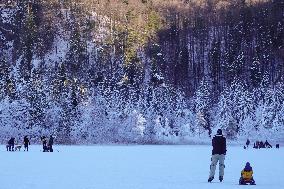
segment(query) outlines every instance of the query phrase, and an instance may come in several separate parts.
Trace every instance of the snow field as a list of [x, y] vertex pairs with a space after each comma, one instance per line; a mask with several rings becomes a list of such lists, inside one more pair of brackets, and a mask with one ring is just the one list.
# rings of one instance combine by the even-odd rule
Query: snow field
[[[251, 149], [245, 150], [238, 146], [229, 146], [225, 162], [225, 174], [223, 183], [219, 183], [218, 178], [218, 166], [216, 170], [215, 180], [211, 183], [207, 182], [209, 171], [211, 152], [211, 146], [203, 145], [164, 145], [160, 146], [144, 145], [133, 145], [129, 146], [54, 146], [55, 152], [51, 153], [45, 153], [41, 152], [41, 146], [30, 146], [30, 152], [6, 152], [5, 146], [0, 146], [0, 189], [107, 189], [196, 189], [211, 189], [240, 188], [247, 187], [261, 189], [280, 189], [284, 188], [284, 184], [282, 180], [284, 176], [284, 153], [283, 148], [277, 149]], [[253, 167], [256, 186], [238, 186], [238, 180], [242, 169], [248, 160]]]

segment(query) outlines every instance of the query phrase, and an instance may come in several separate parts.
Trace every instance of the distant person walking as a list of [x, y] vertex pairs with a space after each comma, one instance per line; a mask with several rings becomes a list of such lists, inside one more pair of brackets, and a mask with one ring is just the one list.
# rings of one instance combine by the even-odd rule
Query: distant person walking
[[24, 139], [24, 151], [28, 151], [30, 143], [29, 138], [28, 140], [28, 136], [25, 136]]
[[43, 152], [47, 152], [48, 151], [47, 144], [47, 138], [44, 136], [42, 136], [41, 139], [43, 147]]
[[53, 152], [53, 149], [54, 137], [51, 135], [48, 142], [49, 151], [52, 152]]
[[260, 141], [259, 144], [259, 148], [265, 148], [264, 142], [262, 141]]
[[15, 138], [13, 137], [12, 136], [8, 142], [8, 147], [9, 145], [8, 150], [10, 151], [14, 151], [15, 142]]
[[251, 140], [247, 139], [246, 144], [247, 149], [250, 144], [250, 141]]
[[272, 148], [272, 145], [266, 140], [264, 144], [265, 148]]
[[223, 136], [222, 131], [223, 130], [219, 129], [217, 130], [217, 134], [213, 137], [212, 142], [213, 149], [212, 152], [211, 162], [210, 169], [210, 173], [209, 177], [208, 182], [211, 182], [214, 178], [216, 167], [216, 166], [219, 160], [219, 179], [221, 183], [223, 181], [225, 164], [224, 163], [226, 152], [226, 138]]

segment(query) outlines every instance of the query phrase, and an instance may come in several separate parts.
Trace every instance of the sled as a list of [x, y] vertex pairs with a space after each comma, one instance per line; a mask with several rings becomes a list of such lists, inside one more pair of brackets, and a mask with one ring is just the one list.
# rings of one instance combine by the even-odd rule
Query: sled
[[255, 180], [240, 180], [239, 183], [239, 185], [256, 185], [254, 181]]

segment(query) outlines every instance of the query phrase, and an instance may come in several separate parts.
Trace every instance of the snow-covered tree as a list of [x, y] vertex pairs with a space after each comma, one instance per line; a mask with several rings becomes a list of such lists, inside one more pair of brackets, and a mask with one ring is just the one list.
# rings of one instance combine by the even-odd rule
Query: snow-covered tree
[[210, 78], [204, 78], [201, 82], [198, 89], [197, 90], [195, 96], [195, 110], [196, 112], [199, 130], [199, 135], [205, 131], [208, 131], [209, 136], [210, 136], [212, 131], [211, 126], [209, 114], [211, 108], [213, 104], [212, 93], [212, 84], [209, 79]]
[[242, 132], [246, 132], [246, 125], [241, 124], [246, 117], [252, 115], [254, 109], [253, 103], [253, 99], [251, 94], [245, 87], [242, 83], [236, 80], [232, 85], [224, 90], [220, 97], [220, 99], [215, 111], [216, 111], [215, 122], [214, 120], [216, 126], [224, 129], [229, 137], [234, 138], [238, 136], [236, 135]]

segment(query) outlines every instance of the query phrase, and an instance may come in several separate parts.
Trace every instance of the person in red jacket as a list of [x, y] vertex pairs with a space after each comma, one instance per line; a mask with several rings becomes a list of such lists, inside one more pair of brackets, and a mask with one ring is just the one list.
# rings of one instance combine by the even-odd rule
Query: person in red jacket
[[211, 161], [209, 177], [208, 182], [211, 182], [214, 178], [216, 167], [216, 166], [219, 160], [219, 179], [221, 183], [223, 181], [225, 164], [224, 163], [226, 152], [227, 151], [226, 146], [226, 138], [223, 136], [222, 131], [223, 130], [219, 129], [217, 130], [217, 134], [213, 137], [212, 142], [212, 148], [213, 146]]

